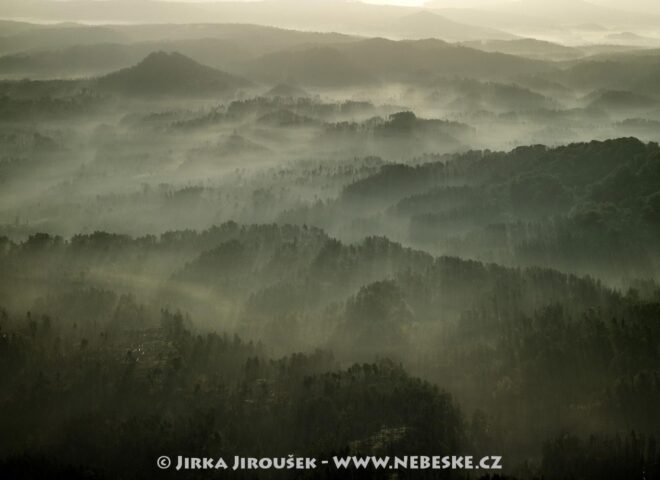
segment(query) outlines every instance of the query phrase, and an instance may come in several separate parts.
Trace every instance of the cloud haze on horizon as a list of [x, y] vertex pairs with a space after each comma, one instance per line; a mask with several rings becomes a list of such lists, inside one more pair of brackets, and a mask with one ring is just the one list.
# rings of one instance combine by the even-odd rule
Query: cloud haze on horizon
[[[566, 5], [573, 2], [578, 3], [584, 3], [623, 11], [660, 14], [660, 3], [656, 0], [630, 0], [624, 3], [617, 0], [568, 0], [561, 2], [554, 0], [301, 0], [302, 3], [358, 3], [376, 5], [427, 8], [441, 9], [445, 8], [458, 9], [489, 9], [498, 7], [508, 3], [527, 2], [545, 6], [555, 6], [559, 3]], [[292, 0], [142, 0], [146, 2], [153, 1], [167, 3], [207, 4], [220, 3], [240, 3], [277, 2], [284, 1], [291, 4]], [[44, 0], [52, 2], [64, 2], [77, 0]], [[533, 13], [534, 6], [531, 11], [520, 12], [526, 14]], [[141, 0], [135, 0], [130, 3], [139, 3]], [[100, 0], [87, 0], [93, 2]]]

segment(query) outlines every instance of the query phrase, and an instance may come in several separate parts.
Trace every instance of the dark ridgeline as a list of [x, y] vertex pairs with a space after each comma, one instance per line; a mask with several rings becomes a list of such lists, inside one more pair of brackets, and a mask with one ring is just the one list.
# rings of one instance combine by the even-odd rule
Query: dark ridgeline
[[223, 94], [234, 93], [237, 89], [252, 86], [251, 82], [236, 76], [202, 65], [187, 57], [175, 52], [169, 53], [160, 51], [150, 54], [136, 65], [104, 76], [97, 80], [97, 85], [100, 90], [131, 96], [172, 95], [189, 95], [206, 96], [214, 94]]

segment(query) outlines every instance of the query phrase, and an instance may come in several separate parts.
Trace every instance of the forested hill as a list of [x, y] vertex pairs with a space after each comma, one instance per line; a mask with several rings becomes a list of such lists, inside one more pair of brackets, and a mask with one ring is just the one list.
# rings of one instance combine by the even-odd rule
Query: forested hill
[[[373, 215], [378, 212], [384, 215], [376, 230], [391, 232], [408, 243], [431, 251], [479, 258], [518, 265], [545, 265], [608, 279], [652, 276], [659, 271], [657, 238], [660, 231], [660, 149], [656, 143], [645, 144], [633, 137], [548, 148], [542, 145], [517, 148], [509, 152], [474, 151], [415, 165], [393, 164], [384, 165], [375, 173], [346, 186], [339, 200], [326, 206], [326, 212], [314, 212], [320, 226], [337, 211], [345, 211], [356, 217]], [[284, 216], [289, 220], [310, 217], [304, 212], [294, 212]]]
[[[302, 417], [277, 416], [277, 420], [301, 427], [334, 419], [318, 413], [318, 400], [339, 415], [357, 415], [373, 401], [392, 406], [392, 411], [373, 410], [374, 418], [334, 437], [329, 429], [308, 446], [318, 452], [369, 445], [371, 436], [384, 436], [392, 444], [429, 448], [421, 439], [431, 435], [450, 445], [477, 443], [485, 449], [499, 447], [523, 456], [540, 450], [545, 439], [557, 436], [569, 426], [578, 434], [596, 431], [605, 434], [632, 427], [639, 433], [653, 433], [660, 421], [653, 413], [659, 390], [655, 370], [659, 357], [660, 331], [652, 320], [660, 315], [660, 290], [651, 281], [624, 292], [612, 291], [594, 280], [540, 268], [516, 269], [447, 257], [436, 258], [382, 238], [371, 238], [348, 246], [312, 228], [227, 223], [203, 232], [181, 231], [141, 239], [99, 232], [66, 240], [42, 234], [19, 243], [3, 240], [0, 263], [4, 272], [1, 356], [5, 358], [2, 382], [13, 391], [40, 392], [34, 404], [9, 395], [2, 403], [7, 420], [32, 415], [35, 407], [55, 413], [78, 397], [82, 403], [70, 425], [89, 446], [99, 441], [99, 434], [82, 428], [81, 415], [102, 415], [115, 443], [125, 443], [131, 434], [150, 440], [152, 426], [164, 435], [145, 443], [171, 449], [194, 434], [152, 416], [152, 424], [134, 421], [148, 404], [175, 402], [168, 393], [181, 388], [210, 423], [196, 441], [207, 442], [214, 438], [239, 451], [252, 437], [250, 431], [215, 437], [228, 424], [244, 422], [244, 417], [227, 409], [234, 401], [254, 405], [252, 415], [262, 416], [261, 408], [300, 410]], [[463, 421], [448, 399], [389, 364], [328, 374], [384, 354], [411, 372], [448, 389], [465, 409]], [[226, 325], [254, 343], [193, 332], [202, 325]], [[428, 402], [438, 425], [398, 410], [406, 402]], [[280, 438], [278, 423], [261, 434], [290, 448], [303, 448], [305, 436]], [[295, 356], [275, 363], [291, 349], [334, 351], [334, 356]], [[108, 410], [115, 395], [122, 395], [128, 412], [119, 415]], [[172, 405], [176, 423], [202, 421]], [[60, 444], [45, 433], [41, 444], [45, 452]], [[93, 465], [106, 465], [89, 449], [84, 457]], [[19, 297], [7, 293], [18, 285], [32, 286]], [[552, 445], [546, 453], [568, 462]], [[288, 369], [288, 361], [303, 368], [304, 375]], [[49, 419], [35, 416], [35, 427]], [[192, 314], [176, 313], [179, 307]]]

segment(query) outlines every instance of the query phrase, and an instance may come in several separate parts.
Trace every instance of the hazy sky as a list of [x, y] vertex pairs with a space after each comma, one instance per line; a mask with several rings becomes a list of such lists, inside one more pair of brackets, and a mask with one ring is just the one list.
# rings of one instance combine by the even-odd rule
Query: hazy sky
[[[438, 3], [446, 4], [448, 6], [477, 6], [497, 3], [501, 3], [515, 0], [441, 0]], [[360, 0], [364, 3], [383, 4], [389, 4], [407, 6], [422, 6], [429, 1], [427, 0]], [[197, 2], [237, 1], [235, 0], [161, 0], [164, 1], [182, 1], [194, 3]], [[323, 0], [300, 0], [303, 1], [325, 1]], [[254, 0], [237, 0], [240, 1], [256, 1]]]
[[[449, 6], [468, 6], [472, 7], [479, 6], [484, 6], [501, 3], [505, 3], [520, 0], [431, 0], [436, 4], [441, 4]], [[617, 5], [628, 8], [632, 7], [641, 8], [656, 5], [659, 0], [627, 0], [624, 4], [618, 0], [584, 0], [593, 4], [613, 6]], [[360, 0], [365, 3], [384, 4], [394, 4], [410, 6], [421, 6], [427, 3], [431, 3], [430, 0]], [[181, 1], [194, 3], [200, 2], [237, 1], [258, 1], [256, 0], [161, 0], [164, 1]], [[322, 1], [332, 1], [330, 0], [300, 0], [305, 2]], [[553, 3], [555, 0], [547, 0], [547, 3]]]
[[[353, 1], [361, 1], [365, 3], [410, 6], [421, 6], [432, 3], [434, 7], [454, 7], [473, 8], [482, 6], [486, 7], [498, 4], [520, 1], [524, 2], [525, 0], [298, 0], [306, 3], [310, 2]], [[573, 0], [576, 2], [583, 2], [625, 10], [632, 10], [644, 12], [660, 12], [660, 0], [627, 0], [625, 3], [620, 0]], [[259, 0], [159, 0], [163, 1], [197, 3], [222, 2], [229, 1], [233, 2], [240, 1], [261, 1]], [[556, 3], [558, 0], [528, 0], [537, 3], [544, 2], [550, 4]], [[65, 0], [50, 0], [53, 1], [67, 1]], [[278, 1], [276, 0], [266, 0], [269, 1]]]
[[[456, 7], [471, 8], [504, 3], [521, 0], [361, 0], [365, 3], [384, 4], [408, 6], [422, 6], [428, 3], [432, 3], [437, 7]], [[605, 6], [626, 10], [634, 10], [641, 11], [656, 12], [660, 10], [660, 0], [628, 0], [624, 3], [619, 0], [584, 0], [590, 3]], [[160, 0], [163, 1], [206, 2], [229, 1], [256, 1], [254, 0]], [[333, 1], [331, 0], [299, 0], [304, 2], [323, 1]], [[555, 3], [555, 0], [545, 0], [550, 4]], [[532, 0], [538, 2], [544, 0]]]

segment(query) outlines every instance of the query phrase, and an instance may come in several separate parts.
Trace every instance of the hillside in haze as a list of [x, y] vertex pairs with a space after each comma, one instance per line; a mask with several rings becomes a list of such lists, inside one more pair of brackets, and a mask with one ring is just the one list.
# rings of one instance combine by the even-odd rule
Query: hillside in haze
[[100, 89], [123, 94], [136, 96], [143, 95], [206, 95], [216, 93], [234, 93], [237, 89], [251, 86], [250, 82], [241, 78], [200, 64], [178, 53], [155, 52], [149, 55], [136, 65], [107, 75], [98, 79], [97, 84]]
[[468, 25], [456, 22], [448, 19], [438, 14], [427, 11], [420, 11], [402, 17], [394, 22], [391, 27], [383, 30], [380, 34], [412, 39], [437, 38], [449, 41], [464, 41], [472, 39], [481, 39], [485, 38], [494, 39], [511, 39], [515, 36], [495, 29]]
[[215, 22], [269, 25], [283, 28], [341, 33], [385, 36], [393, 38], [425, 38], [429, 36], [437, 36], [446, 40], [470, 40], [486, 36], [490, 38], [511, 38], [511, 35], [493, 28], [474, 26], [467, 23], [450, 21], [437, 14], [415, 11], [408, 8], [367, 4], [359, 2], [341, 2], [341, 9], [336, 2], [259, 1], [255, 2], [209, 2], [203, 3], [142, 1], [127, 8], [121, 0], [108, 0], [101, 4], [94, 4], [84, 0], [71, 0], [64, 2], [55, 2], [48, 0], [32, 0], [28, 2], [8, 0], [0, 5], [0, 18], [38, 18], [49, 21], [65, 21], [119, 23], [192, 23]]
[[528, 15], [539, 17], [558, 26], [569, 24], [591, 23], [616, 26], [625, 25], [648, 25], [658, 18], [653, 15], [645, 16], [637, 12], [627, 11], [624, 4], [619, 4], [615, 7], [604, 6], [593, 3], [587, 0], [517, 0], [510, 2], [502, 2], [492, 8], [498, 11], [516, 14], [523, 12]]
[[570, 47], [550, 42], [533, 39], [516, 39], [514, 40], [481, 40], [463, 43], [465, 46], [485, 51], [503, 53], [525, 57], [538, 59], [564, 60], [571, 60], [586, 56], [578, 47]]
[[537, 73], [554, 69], [553, 67], [536, 61], [498, 53], [488, 53], [447, 43], [439, 40], [395, 41], [383, 39], [369, 39], [320, 48], [304, 48], [269, 54], [248, 63], [244, 73], [272, 82], [294, 79], [303, 84], [322, 86], [336, 86], [364, 84], [374, 80], [411, 82], [443, 75], [476, 76], [483, 78], [500, 78], [508, 75]]

